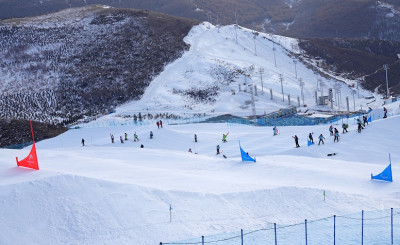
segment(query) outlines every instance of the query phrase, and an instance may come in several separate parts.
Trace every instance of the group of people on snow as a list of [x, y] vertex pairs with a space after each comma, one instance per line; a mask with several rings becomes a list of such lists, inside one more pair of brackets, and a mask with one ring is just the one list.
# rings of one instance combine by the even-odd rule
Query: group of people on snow
[[[367, 116], [363, 115], [362, 120], [358, 119], [357, 120], [357, 130], [360, 134], [362, 129], [364, 129], [365, 125], [368, 125], [368, 120]], [[330, 136], [334, 136], [334, 142], [339, 142], [339, 137], [340, 137], [338, 129], [331, 125], [330, 124], [329, 129]], [[348, 132], [349, 125], [345, 123], [342, 124], [343, 134]], [[298, 144], [299, 139], [297, 135], [295, 135], [291, 137], [294, 138], [295, 142], [296, 148], [300, 147], [299, 142]], [[324, 138], [323, 134], [320, 134], [318, 138], [319, 140], [318, 145], [323, 144], [324, 144]], [[313, 137], [313, 133], [309, 133], [308, 138], [309, 142], [313, 144], [314, 142]], [[276, 127], [274, 127], [273, 130], [274, 131], [274, 135], [276, 135]]]

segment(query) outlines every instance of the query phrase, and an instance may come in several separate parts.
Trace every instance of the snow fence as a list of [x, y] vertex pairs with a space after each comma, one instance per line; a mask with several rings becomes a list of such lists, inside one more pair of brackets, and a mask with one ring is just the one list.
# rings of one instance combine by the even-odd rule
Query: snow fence
[[369, 211], [364, 211], [349, 215], [336, 215], [324, 218], [313, 220], [305, 220], [302, 222], [284, 225], [272, 224], [264, 228], [256, 230], [241, 230], [236, 232], [200, 237], [177, 242], [160, 242], [160, 245], [171, 244], [189, 245], [193, 244], [242, 245], [256, 245], [260, 244], [271, 245], [297, 245], [346, 244], [366, 244], [371, 245], [400, 244], [400, 209], [387, 209], [389, 210]]

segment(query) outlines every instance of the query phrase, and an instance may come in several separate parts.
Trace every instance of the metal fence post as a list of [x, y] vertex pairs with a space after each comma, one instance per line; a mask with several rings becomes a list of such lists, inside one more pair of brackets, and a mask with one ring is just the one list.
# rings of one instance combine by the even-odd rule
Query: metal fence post
[[334, 245], [335, 245], [336, 241], [336, 215], [334, 215]]
[[305, 239], [306, 245], [308, 245], [307, 236], [307, 219], [305, 219]]
[[204, 236], [202, 236], [202, 245], [204, 245]]
[[277, 245], [277, 236], [276, 227], [276, 223], [274, 223], [274, 227], [275, 241], [275, 245]]
[[362, 210], [362, 233], [361, 236], [362, 234], [361, 240], [362, 238], [361, 242], [361, 245], [363, 245], [363, 240], [364, 226], [364, 210]]
[[394, 244], [393, 241], [393, 208], [391, 208], [391, 244], [393, 245]]
[[241, 229], [241, 245], [243, 245], [243, 229]]

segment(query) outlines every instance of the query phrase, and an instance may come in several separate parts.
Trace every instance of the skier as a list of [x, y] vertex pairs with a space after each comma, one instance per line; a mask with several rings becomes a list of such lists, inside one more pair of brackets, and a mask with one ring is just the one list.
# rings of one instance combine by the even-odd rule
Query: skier
[[339, 132], [335, 127], [334, 132], [335, 130], [334, 137], [334, 142], [337, 142], [335, 141], [339, 142]]
[[333, 136], [333, 127], [331, 124], [329, 128], [330, 136]]
[[218, 144], [216, 148], [217, 154], [216, 152], [217, 155], [220, 154], [220, 146]]
[[84, 142], [84, 138], [82, 138], [82, 142], [81, 140], [82, 146], [85, 146]]
[[194, 134], [194, 142], [198, 143], [197, 142], [197, 136], [198, 135]]
[[162, 120], [160, 120], [160, 127], [163, 128]]
[[273, 128], [273, 134], [274, 136], [277, 135], [277, 128], [275, 125]]
[[160, 124], [158, 120], [156, 124], [159, 130], [160, 127]]
[[134, 139], [135, 143], [137, 141], [139, 141], [139, 139], [135, 131], [134, 135]]
[[193, 153], [190, 147], [188, 151], [188, 152]]
[[124, 143], [122, 136], [120, 136], [120, 139], [121, 143]]
[[125, 141], [129, 140], [128, 139], [128, 135], [129, 134], [125, 133]]
[[311, 143], [314, 143], [312, 134], [314, 133], [309, 133], [309, 139]]
[[348, 129], [348, 124], [342, 124], [343, 134], [346, 132], [348, 132], [347, 127]]
[[114, 135], [110, 133], [111, 141], [113, 144], [114, 142]]
[[319, 138], [319, 142], [318, 145], [320, 145], [321, 141], [323, 145], [324, 143], [324, 139], [325, 139], [323, 135], [321, 133], [320, 136], [317, 138]]
[[296, 148], [300, 147], [298, 142], [298, 138], [296, 134], [295, 136], [291, 136], [294, 138], [296, 144]]
[[154, 132], [150, 131], [150, 139], [153, 139], [153, 133]]
[[382, 118], [387, 118], [387, 112], [388, 112], [386, 108], [386, 107], [383, 108], [384, 112], [384, 117]]

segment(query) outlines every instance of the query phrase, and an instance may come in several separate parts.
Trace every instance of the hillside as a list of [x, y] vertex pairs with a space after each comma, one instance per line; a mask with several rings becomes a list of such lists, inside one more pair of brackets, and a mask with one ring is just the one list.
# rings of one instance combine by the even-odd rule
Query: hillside
[[396, 42], [362, 39], [300, 39], [299, 45], [311, 59], [319, 60], [316, 64], [322, 69], [329, 70], [333, 73], [351, 80], [359, 80], [364, 88], [371, 91], [377, 91], [382, 94], [386, 94], [386, 75], [382, 65], [389, 64], [388, 78], [390, 91], [391, 95], [398, 96], [400, 93], [400, 60], [397, 56], [400, 52], [400, 42]]
[[139, 99], [152, 79], [160, 73], [166, 65], [181, 56], [189, 46], [182, 41], [196, 21], [144, 11], [117, 9], [94, 5], [77, 9], [69, 9], [53, 14], [30, 18], [0, 21], [0, 68], [1, 80], [0, 117], [26, 119], [54, 123], [67, 123], [86, 116], [108, 113], [117, 105], [130, 100]]
[[87, 0], [83, 1], [73, 0], [66, 1], [62, 0], [35, 1], [27, 0], [20, 1], [0, 0], [0, 19], [38, 15], [56, 11], [70, 7], [84, 6], [88, 4], [104, 4], [121, 8], [132, 8], [156, 11], [178, 16], [196, 19], [202, 21], [206, 20], [215, 24], [220, 23], [225, 25], [235, 23], [235, 12], [240, 25], [250, 28], [256, 27], [258, 30], [295, 37], [338, 38], [365, 38], [395, 41], [400, 41], [400, 3], [395, 0], [384, 0], [380, 1], [370, 0], [327, 0], [323, 1], [317, 0], [249, 0], [244, 2], [240, 0], [181, 0], [159, 1], [121, 0], [117, 1], [111, 0]]

